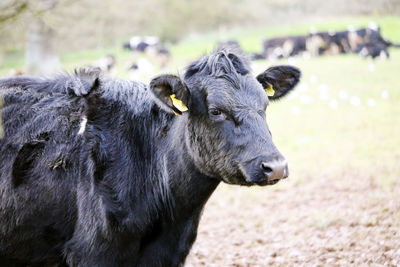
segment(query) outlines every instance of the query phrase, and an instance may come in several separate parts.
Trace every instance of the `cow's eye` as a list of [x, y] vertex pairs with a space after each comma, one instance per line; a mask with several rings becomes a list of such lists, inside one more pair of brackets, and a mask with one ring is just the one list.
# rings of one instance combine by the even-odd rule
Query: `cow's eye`
[[222, 114], [222, 113], [219, 109], [215, 108], [211, 108], [209, 112], [210, 112], [210, 114], [214, 116], [218, 116]]
[[211, 119], [215, 121], [221, 121], [226, 119], [226, 116], [225, 115], [220, 109], [216, 108], [211, 108], [209, 109], [209, 113], [210, 119]]

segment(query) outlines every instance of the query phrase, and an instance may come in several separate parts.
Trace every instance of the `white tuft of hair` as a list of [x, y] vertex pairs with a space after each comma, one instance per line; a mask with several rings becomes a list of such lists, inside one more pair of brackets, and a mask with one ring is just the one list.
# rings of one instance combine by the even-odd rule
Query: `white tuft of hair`
[[82, 119], [81, 123], [80, 124], [80, 129], [79, 127], [78, 135], [82, 135], [85, 132], [87, 123], [87, 118], [85, 115]]

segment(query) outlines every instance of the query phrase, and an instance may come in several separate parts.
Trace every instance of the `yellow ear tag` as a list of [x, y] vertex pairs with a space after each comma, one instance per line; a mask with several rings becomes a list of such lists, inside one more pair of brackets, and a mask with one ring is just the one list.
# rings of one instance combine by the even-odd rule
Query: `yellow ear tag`
[[173, 106], [176, 108], [180, 111], [183, 112], [187, 111], [188, 109], [184, 103], [180, 100], [175, 97], [175, 94], [171, 94], [173, 95], [170, 95], [171, 100], [172, 98]]
[[268, 88], [265, 88], [265, 90], [268, 96], [274, 96], [275, 92], [275, 90], [273, 88], [272, 83], [271, 85], [270, 83]]

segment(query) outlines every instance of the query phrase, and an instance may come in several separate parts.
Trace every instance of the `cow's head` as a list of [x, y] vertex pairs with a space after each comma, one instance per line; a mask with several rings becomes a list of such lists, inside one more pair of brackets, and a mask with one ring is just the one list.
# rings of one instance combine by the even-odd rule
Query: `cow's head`
[[297, 68], [290, 66], [281, 66], [271, 67], [256, 77], [251, 74], [245, 60], [237, 54], [222, 49], [187, 66], [183, 81], [176, 76], [164, 75], [155, 78], [150, 85], [151, 90], [164, 108], [177, 114], [184, 112], [186, 106], [187, 110], [181, 118], [185, 122], [185, 140], [190, 156], [200, 171], [207, 175], [218, 178], [227, 183], [233, 184], [250, 185], [256, 184], [261, 185], [274, 184], [279, 180], [288, 176], [288, 169], [287, 162], [274, 145], [266, 121], [265, 112], [270, 100], [278, 99], [288, 93], [299, 82], [300, 72]]

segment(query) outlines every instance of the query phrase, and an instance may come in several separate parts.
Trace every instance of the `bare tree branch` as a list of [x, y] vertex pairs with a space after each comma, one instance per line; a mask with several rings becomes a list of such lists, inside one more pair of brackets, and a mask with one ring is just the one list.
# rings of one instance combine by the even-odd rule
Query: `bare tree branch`
[[2, 2], [4, 3], [0, 5], [0, 24], [2, 23], [16, 18], [23, 13], [28, 9], [28, 5], [27, 1], [13, 0], [15, 1], [7, 2]]

